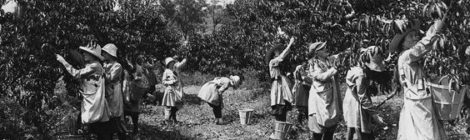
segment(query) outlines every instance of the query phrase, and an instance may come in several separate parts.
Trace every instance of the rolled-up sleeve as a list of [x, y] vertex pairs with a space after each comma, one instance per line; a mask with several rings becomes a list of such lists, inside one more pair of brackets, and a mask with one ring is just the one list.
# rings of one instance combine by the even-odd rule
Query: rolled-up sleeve
[[91, 74], [95, 71], [95, 65], [97, 65], [93, 63], [91, 64], [86, 65], [85, 68], [79, 69], [77, 69], [73, 68], [73, 66], [67, 62], [64, 62], [64, 67], [66, 68], [67, 72], [71, 74], [74, 78], [79, 78], [84, 77]]
[[187, 59], [183, 59], [181, 62], [177, 62], [175, 65], [175, 66], [178, 70], [182, 68], [186, 65], [187, 61]]
[[418, 42], [418, 43], [408, 50], [408, 53], [404, 53], [406, 56], [407, 54], [408, 59], [410, 62], [414, 62], [420, 60], [426, 54], [430, 51], [432, 50], [432, 46], [431, 42], [432, 36], [427, 35]]

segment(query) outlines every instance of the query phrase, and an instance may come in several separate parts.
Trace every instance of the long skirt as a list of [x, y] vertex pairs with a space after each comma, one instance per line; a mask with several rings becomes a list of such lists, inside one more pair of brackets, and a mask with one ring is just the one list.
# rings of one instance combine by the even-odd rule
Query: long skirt
[[417, 100], [413, 100], [405, 98], [403, 108], [400, 115], [398, 134], [397, 140], [447, 140], [445, 133], [443, 125], [437, 118], [437, 115], [434, 109], [433, 105], [432, 98], [428, 98]]
[[273, 80], [271, 90], [271, 106], [280, 105], [284, 105], [285, 103], [284, 101], [291, 103], [294, 101], [293, 95], [291, 90], [292, 88], [292, 84], [290, 80], [285, 76], [281, 76], [281, 78]]
[[204, 84], [201, 88], [198, 94], [198, 97], [202, 100], [210, 104], [217, 106], [221, 106], [222, 101], [222, 97], [221, 93], [219, 93], [216, 83], [212, 82], [207, 82], [209, 83]]
[[371, 133], [372, 129], [372, 117], [370, 113], [365, 110], [362, 109], [361, 105], [357, 100], [355, 97], [353, 97], [352, 93], [347, 91], [344, 98], [343, 105], [344, 112], [343, 116], [347, 127], [360, 128], [362, 133]]
[[182, 106], [182, 97], [183, 95], [182, 90], [179, 89], [173, 86], [167, 86], [165, 90], [164, 95], [162, 101], [162, 106], [174, 107], [178, 107], [178, 108]]

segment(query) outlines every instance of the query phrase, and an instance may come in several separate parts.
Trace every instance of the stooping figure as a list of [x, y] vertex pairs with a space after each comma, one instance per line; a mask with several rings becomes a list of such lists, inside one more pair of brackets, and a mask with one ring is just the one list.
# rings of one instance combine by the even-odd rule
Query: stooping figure
[[294, 98], [294, 100], [293, 105], [297, 108], [298, 112], [297, 120], [299, 124], [302, 124], [302, 120], [307, 119], [308, 114], [307, 110], [308, 104], [308, 97], [311, 84], [311, 78], [308, 77], [308, 67], [307, 62], [306, 62], [301, 65], [298, 65], [293, 73], [295, 81], [292, 91]]
[[102, 48], [103, 52], [103, 56], [105, 61], [104, 65], [105, 73], [105, 80], [106, 86], [105, 90], [106, 96], [110, 111], [110, 120], [113, 126], [108, 129], [114, 129], [113, 131], [119, 133], [119, 139], [125, 139], [126, 135], [125, 128], [123, 128], [123, 121], [122, 121], [124, 113], [124, 99], [122, 93], [123, 68], [120, 63], [117, 62], [117, 52], [118, 48], [113, 44], [107, 44]]
[[309, 61], [309, 74], [312, 79], [312, 84], [309, 92], [308, 107], [308, 125], [311, 132], [311, 137], [315, 140], [332, 140], [336, 128], [341, 116], [342, 112], [340, 102], [339, 85], [337, 80], [334, 76], [337, 74], [337, 70], [335, 66], [331, 63], [327, 59], [329, 55], [326, 48], [326, 42], [317, 42], [309, 45], [309, 56], [312, 57]]
[[212, 80], [212, 81], [208, 82], [202, 86], [198, 94], [198, 97], [204, 101], [207, 102], [210, 107], [212, 107], [214, 115], [216, 119], [216, 124], [219, 125], [223, 125], [227, 123], [222, 120], [223, 99], [223, 95], [222, 95], [229, 87], [236, 88], [242, 83], [243, 79], [243, 77], [232, 75], [228, 77], [217, 77]]
[[347, 73], [346, 78], [347, 89], [345, 95], [343, 103], [344, 115], [344, 119], [348, 129], [347, 140], [352, 140], [355, 133], [358, 140], [374, 140], [374, 136], [372, 134], [372, 126], [376, 113], [372, 108], [374, 107], [371, 96], [376, 95], [379, 90], [376, 90], [378, 86], [386, 86], [387, 80], [390, 81], [390, 74], [386, 70], [383, 62], [384, 56], [384, 51], [379, 47], [375, 46], [371, 46], [360, 51], [359, 59], [356, 66], [351, 68]]
[[442, 122], [438, 120], [438, 117], [433, 106], [431, 94], [427, 92], [425, 84], [426, 84], [426, 79], [424, 71], [423, 58], [425, 54], [432, 50], [433, 37], [436, 36], [437, 28], [434, 28], [441, 22], [436, 22], [427, 32], [424, 38], [419, 39], [419, 28], [420, 22], [416, 19], [407, 30], [403, 33], [396, 35], [390, 44], [390, 52], [393, 52], [397, 50], [402, 50], [398, 60], [398, 68], [399, 80], [404, 90], [404, 103], [400, 115], [398, 134], [397, 140], [447, 140]]
[[179, 108], [181, 108], [182, 104], [183, 92], [183, 86], [177, 72], [186, 62], [186, 58], [182, 62], [176, 63], [178, 62], [174, 59], [170, 57], [169, 57], [165, 59], [165, 64], [166, 68], [163, 74], [162, 78], [162, 82], [165, 86], [164, 94], [162, 100], [162, 106], [164, 106], [165, 122], [168, 123], [177, 123], [176, 115]]
[[105, 97], [105, 76], [104, 78], [105, 71], [103, 67], [100, 62], [104, 60], [101, 54], [101, 46], [91, 43], [86, 46], [78, 47], [81, 51], [86, 64], [84, 68], [80, 69], [76, 69], [69, 63], [60, 55], [56, 55], [59, 62], [63, 64], [69, 74], [76, 78], [80, 80], [80, 84], [81, 88], [80, 93], [83, 97], [83, 100], [81, 104], [81, 120], [83, 124], [89, 125], [90, 132], [96, 134], [100, 140], [110, 140], [112, 139], [111, 135], [109, 119], [110, 114], [107, 101]]

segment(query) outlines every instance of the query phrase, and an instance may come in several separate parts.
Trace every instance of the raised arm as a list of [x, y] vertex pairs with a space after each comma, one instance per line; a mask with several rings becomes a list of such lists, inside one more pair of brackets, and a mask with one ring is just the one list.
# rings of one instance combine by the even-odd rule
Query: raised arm
[[408, 54], [411, 62], [417, 61], [421, 59], [422, 57], [433, 49], [432, 44], [434, 40], [433, 39], [434, 36], [436, 36], [438, 29], [439, 31], [441, 27], [442, 29], [442, 21], [436, 21], [428, 30], [425, 37], [424, 37], [415, 45], [411, 48], [410, 49]]
[[290, 49], [295, 39], [292, 37], [290, 40], [289, 44], [287, 46], [283, 51], [278, 57], [278, 58], [283, 59], [287, 56], [290, 51]]
[[85, 68], [80, 69], [76, 69], [61, 56], [57, 54], [57, 60], [64, 65], [64, 66], [69, 74], [70, 74], [75, 78], [79, 78], [92, 74], [94, 71], [93, 67], [89, 66], [90, 65], [85, 66]]
[[295, 80], [299, 80], [302, 81], [302, 79], [303, 81], [301, 72], [302, 70], [302, 66], [300, 65], [298, 66], [297, 66], [294, 72], [294, 78]]
[[181, 61], [182, 62], [177, 62], [175, 65], [176, 69], [178, 69], [178, 70], [184, 67], [187, 62], [187, 59], [186, 58]]

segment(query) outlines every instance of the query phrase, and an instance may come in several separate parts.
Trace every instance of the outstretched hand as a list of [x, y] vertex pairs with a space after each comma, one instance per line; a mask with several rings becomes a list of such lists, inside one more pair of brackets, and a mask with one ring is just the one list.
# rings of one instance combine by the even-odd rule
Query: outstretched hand
[[292, 36], [289, 43], [289, 46], [293, 44], [295, 40], [294, 36], [293, 38]]
[[66, 61], [65, 60], [61, 55], [57, 54], [56, 55], [56, 60], [62, 63]]

